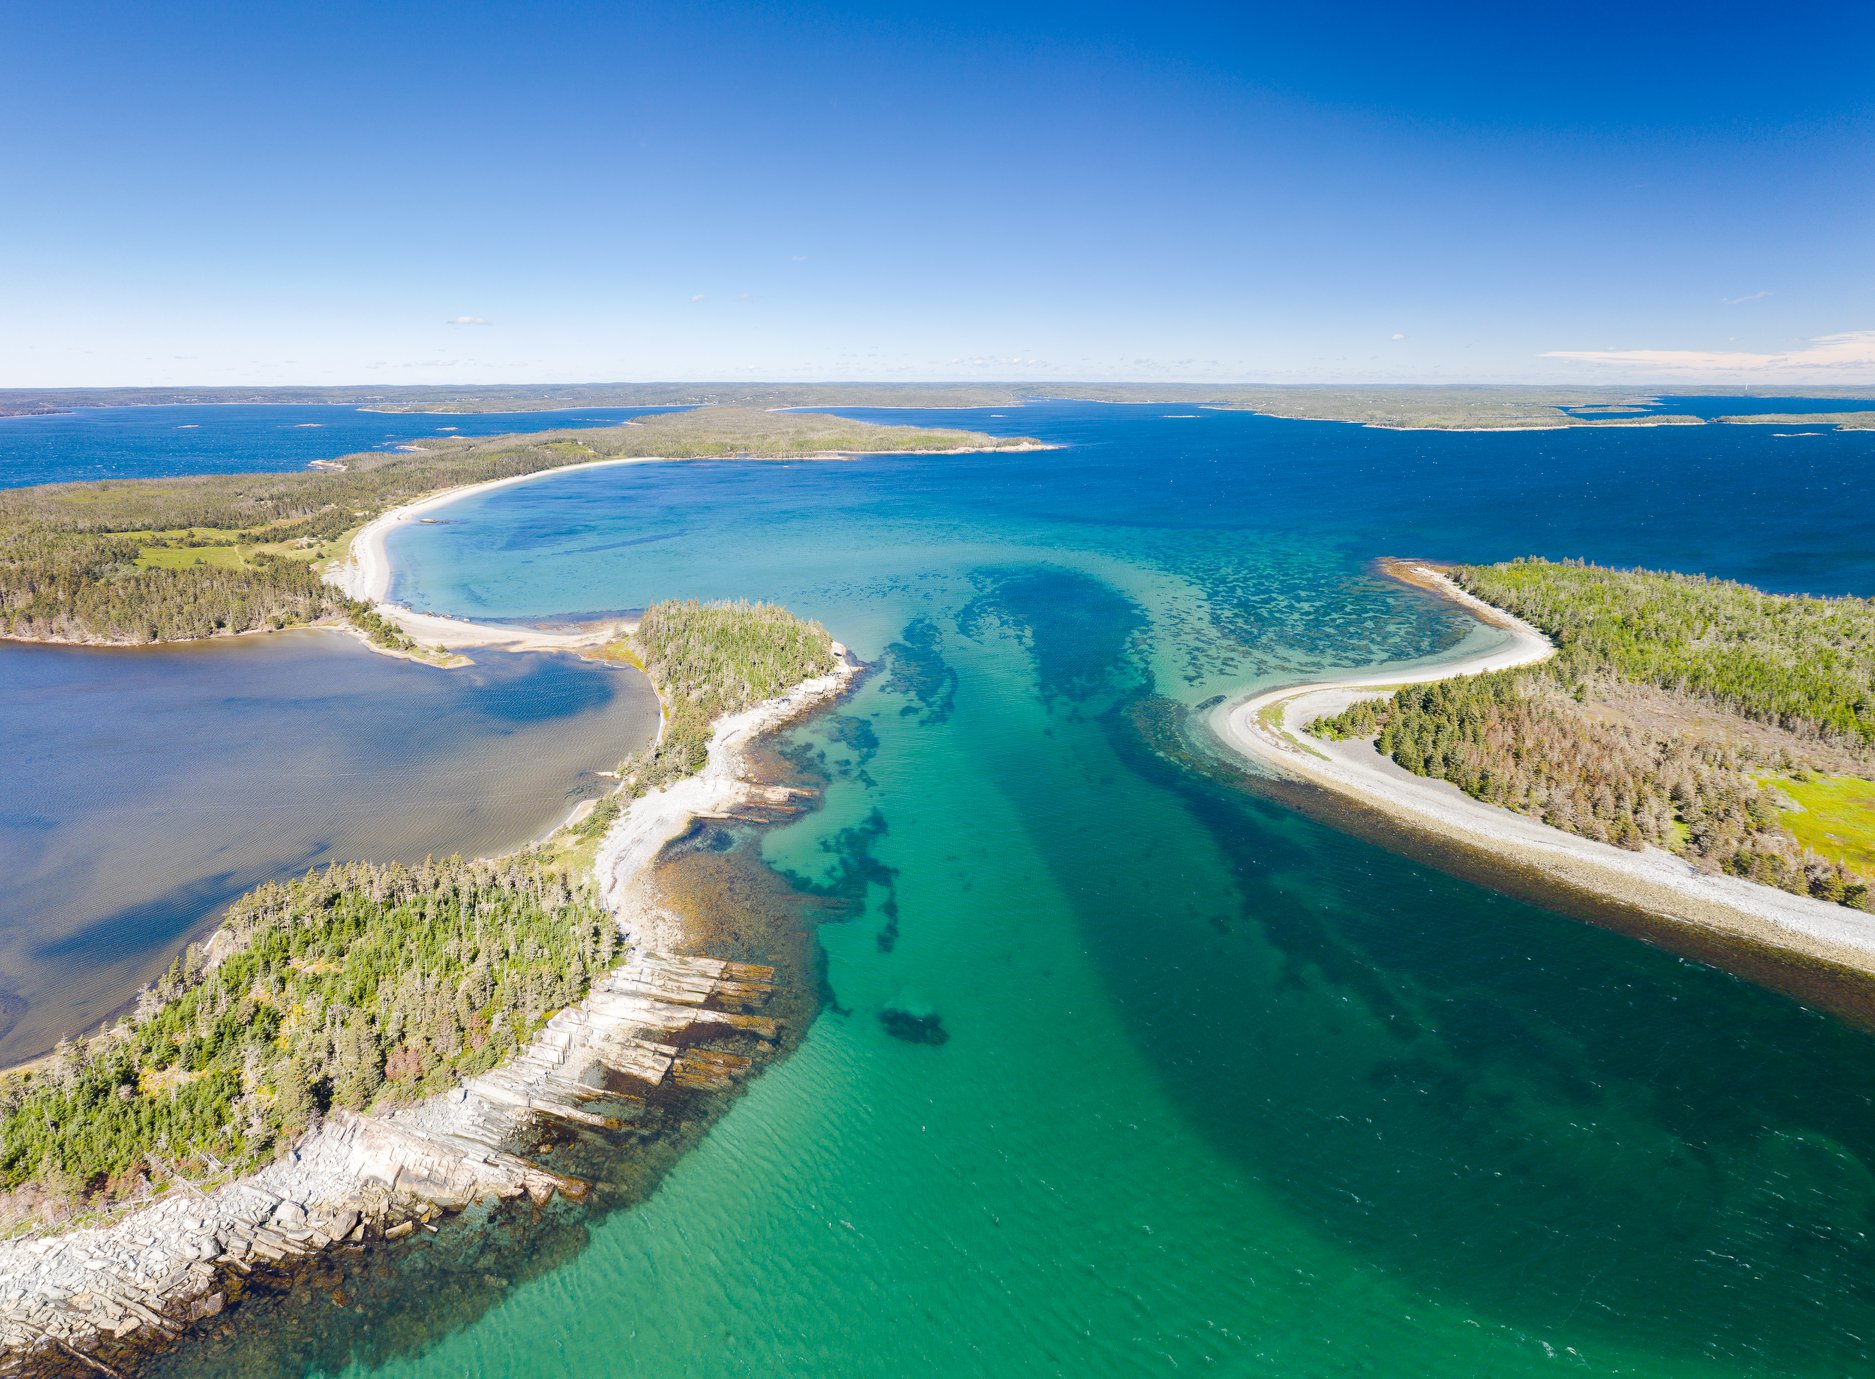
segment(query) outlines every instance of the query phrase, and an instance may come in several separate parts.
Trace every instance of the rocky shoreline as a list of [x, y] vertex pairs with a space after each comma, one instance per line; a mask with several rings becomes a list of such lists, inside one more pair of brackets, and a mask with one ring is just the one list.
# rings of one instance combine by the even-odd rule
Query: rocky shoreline
[[120, 1374], [222, 1312], [249, 1272], [433, 1230], [437, 1217], [483, 1201], [584, 1195], [586, 1182], [555, 1173], [513, 1150], [536, 1142], [543, 1121], [605, 1130], [618, 1127], [605, 1104], [662, 1086], [725, 1088], [751, 1069], [752, 1057], [709, 1044], [768, 1045], [779, 1036], [775, 1021], [759, 1013], [773, 989], [771, 969], [667, 952], [685, 941], [680, 925], [658, 903], [647, 882], [658, 852], [699, 817], [717, 817], [767, 798], [750, 779], [745, 753], [751, 742], [844, 693], [859, 668], [836, 643], [837, 670], [715, 725], [703, 771], [636, 800], [606, 835], [595, 870], [602, 896], [628, 937], [628, 955], [576, 1005], [556, 1014], [515, 1059], [448, 1092], [386, 1115], [332, 1114], [266, 1169], [204, 1192], [178, 1187], [112, 1224], [0, 1242], [0, 1371], [4, 1379], [89, 1373]]

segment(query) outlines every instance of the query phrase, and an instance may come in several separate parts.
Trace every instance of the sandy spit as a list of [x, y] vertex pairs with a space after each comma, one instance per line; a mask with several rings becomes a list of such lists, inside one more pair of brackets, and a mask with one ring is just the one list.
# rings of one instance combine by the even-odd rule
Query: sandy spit
[[1446, 782], [1415, 776], [1381, 755], [1370, 741], [1327, 742], [1307, 735], [1305, 726], [1362, 699], [1378, 698], [1392, 687], [1532, 664], [1553, 655], [1554, 647], [1539, 630], [1477, 599], [1430, 566], [1405, 566], [1398, 576], [1443, 594], [1478, 616], [1481, 625], [1466, 644], [1486, 643], [1456, 660], [1273, 689], [1214, 710], [1209, 725], [1228, 746], [1266, 772], [1312, 784], [1412, 829], [1463, 847], [1480, 848], [1515, 866], [1547, 875], [1571, 890], [1590, 893], [1667, 925], [1861, 973], [1875, 973], [1875, 916], [1736, 878], [1702, 872], [1680, 857], [1653, 847], [1636, 853], [1547, 826], [1534, 818], [1477, 801]]

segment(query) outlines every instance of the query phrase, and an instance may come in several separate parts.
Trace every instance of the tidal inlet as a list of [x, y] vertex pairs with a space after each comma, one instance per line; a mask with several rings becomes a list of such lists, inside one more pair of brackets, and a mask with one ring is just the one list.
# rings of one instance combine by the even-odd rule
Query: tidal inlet
[[746, 5], [434, 15], [393, 3], [360, 25], [337, 13], [25, 15], [10, 112], [22, 208], [0, 234], [20, 272], [0, 368], [0, 1377], [922, 1379], [1606, 1375], [1831, 1379], [1875, 1372], [1875, 532], [1875, 323], [1860, 306], [1854, 199], [1799, 194], [1869, 162], [1865, 19], [1837, 14], [1823, 44], [1772, 16], [1623, 15], [1624, 43], [1571, 51], [1525, 17], [954, 9], [915, 16], [816, 2], [781, 15]]

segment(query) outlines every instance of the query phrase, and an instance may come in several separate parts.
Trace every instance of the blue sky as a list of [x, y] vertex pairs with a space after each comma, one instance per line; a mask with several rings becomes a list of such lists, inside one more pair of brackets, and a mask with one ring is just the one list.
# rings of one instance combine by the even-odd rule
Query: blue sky
[[1171, 379], [1175, 380], [1875, 383], [1875, 6], [1323, 6], [345, 3], [9, 6], [0, 120], [8, 155], [0, 217], [0, 386], [795, 378]]

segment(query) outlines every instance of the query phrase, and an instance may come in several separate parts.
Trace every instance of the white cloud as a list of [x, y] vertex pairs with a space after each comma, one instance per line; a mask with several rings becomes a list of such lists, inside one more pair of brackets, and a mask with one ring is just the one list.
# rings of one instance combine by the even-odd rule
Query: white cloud
[[460, 315], [449, 319], [444, 323], [455, 326], [488, 326], [492, 324], [491, 320], [469, 315]]
[[1795, 376], [1808, 373], [1840, 379], [1851, 374], [1875, 375], [1875, 330], [1860, 330], [1815, 337], [1799, 347], [1784, 352], [1714, 351], [1642, 349], [1587, 351], [1546, 351], [1539, 357], [1674, 375], [1707, 376], [1726, 374]]
[[1408, 337], [1405, 333], [1397, 332], [1392, 334], [1390, 338], [1394, 341], [1399, 341], [1404, 340]]
[[703, 303], [706, 299], [705, 294], [698, 293], [691, 295], [689, 300], [693, 303]]
[[1768, 290], [1762, 290], [1735, 297], [1722, 298], [1721, 303], [1725, 305], [1735, 305], [1768, 298], [1774, 294]]

